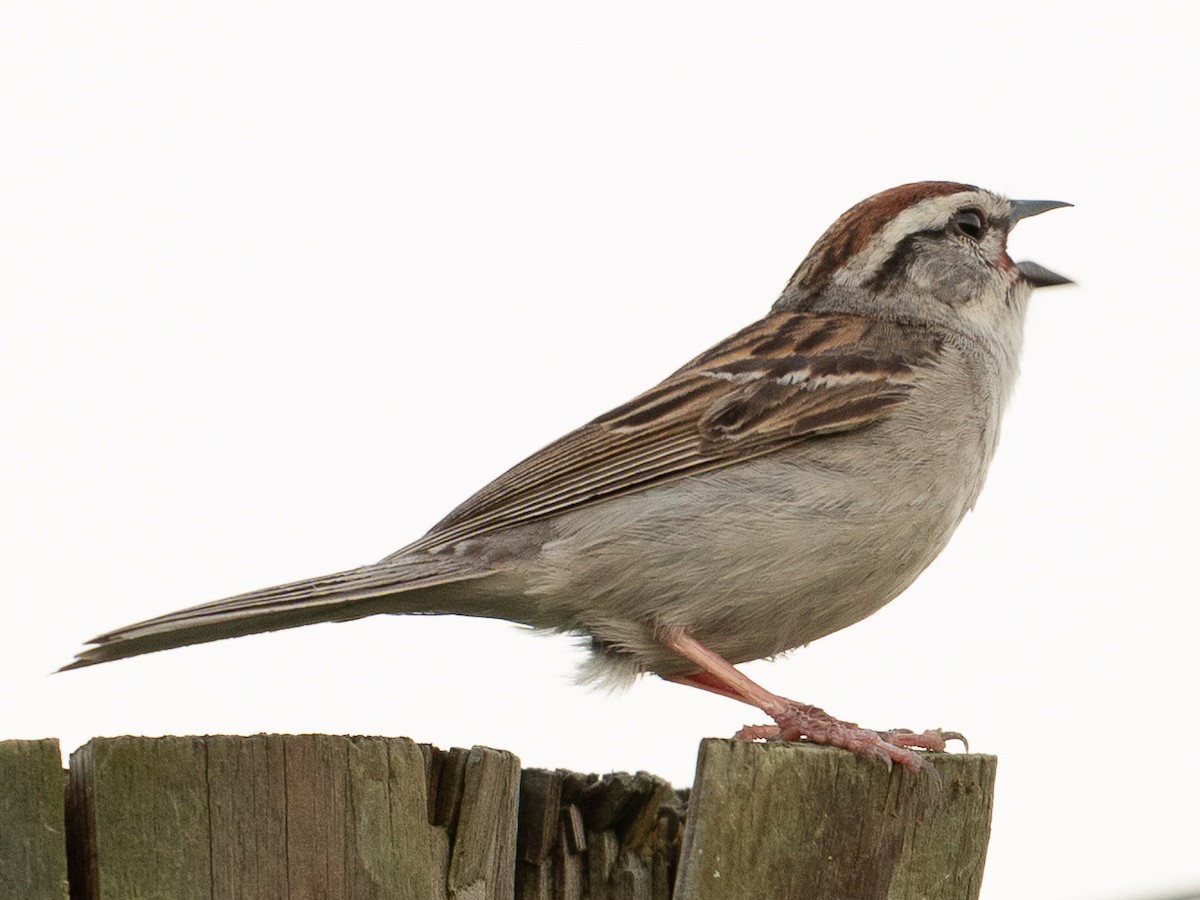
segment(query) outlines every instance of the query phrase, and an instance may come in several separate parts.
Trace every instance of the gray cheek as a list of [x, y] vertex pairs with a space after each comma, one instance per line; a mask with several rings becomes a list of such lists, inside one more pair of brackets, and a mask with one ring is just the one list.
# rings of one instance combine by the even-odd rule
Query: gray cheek
[[932, 258], [918, 262], [912, 269], [911, 276], [913, 282], [930, 293], [940, 302], [953, 307], [964, 305], [977, 298], [985, 285], [987, 274], [967, 260], [947, 259], [944, 255], [939, 258]]
[[988, 280], [986, 272], [964, 266], [959, 268], [955, 273], [955, 278], [946, 281], [939, 292], [939, 299], [948, 305], [955, 306], [966, 304], [979, 298], [984, 291]]

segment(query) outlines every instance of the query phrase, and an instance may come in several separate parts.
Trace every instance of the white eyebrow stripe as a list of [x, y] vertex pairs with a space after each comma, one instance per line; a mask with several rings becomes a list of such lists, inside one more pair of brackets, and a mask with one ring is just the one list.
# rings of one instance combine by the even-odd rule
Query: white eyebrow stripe
[[905, 236], [921, 231], [942, 227], [948, 219], [949, 211], [960, 204], [963, 197], [977, 195], [979, 191], [964, 191], [953, 194], [928, 198], [912, 205], [897, 215], [871, 239], [867, 246], [852, 257], [836, 276], [835, 283], [849, 287], [858, 287], [871, 278], [890, 256], [898, 244]]

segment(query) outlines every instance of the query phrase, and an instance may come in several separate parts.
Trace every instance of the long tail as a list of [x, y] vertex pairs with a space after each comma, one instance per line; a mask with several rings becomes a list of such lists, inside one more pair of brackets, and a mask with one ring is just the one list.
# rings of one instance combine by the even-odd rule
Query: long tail
[[[440, 612], [419, 600], [425, 589], [475, 580], [492, 574], [487, 570], [453, 558], [408, 557], [255, 591], [166, 614], [105, 633], [86, 642], [93, 645], [78, 654], [75, 661], [59, 669], [63, 671], [171, 648], [328, 621], [346, 621], [384, 612]], [[414, 593], [409, 603], [404, 602], [404, 595]]]

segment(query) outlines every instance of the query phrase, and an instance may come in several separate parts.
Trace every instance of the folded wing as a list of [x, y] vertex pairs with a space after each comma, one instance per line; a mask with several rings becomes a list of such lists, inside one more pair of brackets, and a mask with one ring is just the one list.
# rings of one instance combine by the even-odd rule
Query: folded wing
[[672, 480], [778, 450], [806, 440], [871, 425], [908, 396], [917, 367], [936, 364], [941, 344], [926, 331], [915, 332], [896, 324], [849, 315], [789, 312], [770, 315], [696, 358], [655, 387], [567, 435], [518, 464], [455, 509], [423, 538], [388, 559], [525, 523]]

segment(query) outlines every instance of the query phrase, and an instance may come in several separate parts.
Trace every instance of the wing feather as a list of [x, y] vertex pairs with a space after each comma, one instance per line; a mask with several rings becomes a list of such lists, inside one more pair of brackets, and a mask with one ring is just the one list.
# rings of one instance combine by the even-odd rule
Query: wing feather
[[503, 474], [450, 513], [423, 538], [388, 559], [532, 521], [667, 481], [776, 451], [805, 440], [871, 425], [908, 396], [917, 367], [935, 365], [942, 344], [927, 331], [859, 316], [786, 311], [769, 315], [701, 355], [653, 388], [556, 441]]

